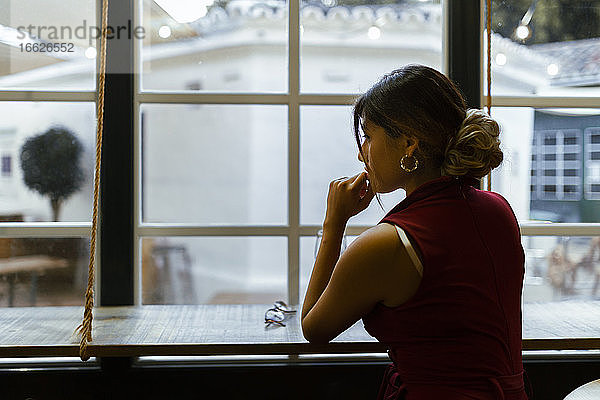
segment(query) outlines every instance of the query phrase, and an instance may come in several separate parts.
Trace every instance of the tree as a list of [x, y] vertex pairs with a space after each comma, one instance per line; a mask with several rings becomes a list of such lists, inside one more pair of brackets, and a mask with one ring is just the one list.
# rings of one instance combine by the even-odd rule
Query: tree
[[531, 37], [525, 41], [525, 44], [534, 44], [585, 39], [600, 36], [600, 8], [597, 6], [598, 2], [594, 0], [537, 0], [492, 0], [492, 30], [508, 38], [513, 38], [514, 31], [529, 8], [532, 4], [536, 7], [529, 25], [532, 31]]
[[50, 199], [54, 222], [58, 221], [61, 206], [64, 200], [80, 189], [84, 179], [84, 174], [79, 162], [83, 148], [78, 138], [66, 128], [59, 126], [55, 126], [43, 133], [28, 139], [21, 148], [20, 161], [23, 172], [24, 183], [31, 189]]

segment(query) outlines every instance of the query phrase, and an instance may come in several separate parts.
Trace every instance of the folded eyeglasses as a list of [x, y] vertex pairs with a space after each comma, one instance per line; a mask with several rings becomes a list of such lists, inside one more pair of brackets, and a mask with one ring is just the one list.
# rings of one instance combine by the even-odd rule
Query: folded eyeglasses
[[273, 306], [273, 308], [268, 309], [265, 313], [265, 323], [268, 327], [271, 324], [277, 324], [281, 326], [286, 326], [283, 322], [286, 318], [287, 315], [292, 314], [296, 312], [296, 310], [292, 310], [285, 302], [281, 301], [276, 301]]

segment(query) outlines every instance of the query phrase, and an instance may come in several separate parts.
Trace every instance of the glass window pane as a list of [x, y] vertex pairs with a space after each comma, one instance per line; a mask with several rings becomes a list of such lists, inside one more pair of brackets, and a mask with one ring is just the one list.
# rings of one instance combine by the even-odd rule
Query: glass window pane
[[[600, 37], [600, 0], [544, 1], [518, 0], [514, 1], [492, 0], [492, 95], [588, 96], [598, 97], [600, 93], [598, 86], [600, 82], [600, 62], [597, 51]], [[484, 56], [487, 60], [487, 40], [484, 32]], [[487, 93], [487, 77], [484, 81], [484, 93]]]
[[240, 2], [227, 0], [215, 2], [159, 0], [153, 1], [143, 0], [143, 22], [146, 34], [142, 46], [142, 90], [173, 90], [245, 92], [287, 92], [287, 13], [287, 1], [267, 3], [255, 1]]
[[146, 105], [142, 106], [143, 183], [143, 222], [185, 222], [203, 224], [287, 224], [287, 145], [287, 110], [285, 106], [219, 105]]
[[522, 242], [526, 257], [526, 270], [523, 297], [523, 303], [562, 301], [567, 300], [598, 300], [600, 296], [599, 284], [600, 272], [600, 237], [566, 236], [524, 236]]
[[300, 15], [301, 33], [301, 92], [357, 93], [364, 91], [384, 74], [408, 63], [418, 63], [430, 66], [439, 70], [442, 63], [442, 6], [440, 0], [411, 1], [396, 1], [392, 2], [381, 0], [367, 3], [343, 0], [324, 0], [320, 3], [302, 2]]
[[[299, 293], [299, 301], [300, 305], [303, 304], [304, 299], [312, 271], [316, 260], [316, 256], [320, 242], [316, 236], [304, 236], [300, 238], [300, 270]], [[350, 245], [358, 236], [353, 236], [347, 235], [345, 238], [346, 247]], [[341, 251], [343, 252], [344, 248], [342, 243]]]
[[0, 307], [59, 306], [79, 306], [85, 303], [84, 297], [88, 279], [89, 249], [89, 238], [5, 238], [0, 238]]
[[267, 304], [287, 299], [287, 239], [283, 237], [157, 237], [142, 239], [142, 272], [143, 304]]
[[500, 193], [508, 199], [519, 220], [544, 220], [556, 222], [591, 223], [600, 222], [600, 196], [593, 190], [595, 185], [600, 184], [600, 160], [594, 160], [593, 152], [600, 149], [600, 144], [593, 144], [591, 138], [596, 127], [600, 127], [600, 109], [541, 109], [509, 107], [497, 107], [492, 110], [492, 115], [501, 125], [501, 147], [504, 152], [504, 162], [492, 172], [492, 190]]
[[[351, 108], [347, 106], [301, 106], [301, 125], [300, 162], [301, 168], [300, 185], [301, 183], [300, 198], [301, 205], [300, 214], [301, 224], [310, 224], [321, 225], [324, 221], [327, 203], [327, 198], [330, 182], [340, 177], [356, 175], [364, 170], [364, 165], [358, 158], [358, 147], [352, 132], [352, 121]], [[368, 208], [349, 220], [349, 225], [376, 225], [388, 211], [405, 197], [405, 191], [401, 189], [390, 193], [379, 195], [384, 206], [383, 211], [374, 197]]]
[[96, 22], [96, 0], [29, 0], [25, 1], [15, 0], [0, 0], [0, 61], [0, 89], [81, 90], [95, 90], [96, 29], [100, 30]]
[[[45, 221], [78, 222], [91, 221], [95, 151], [95, 104], [90, 102], [1, 102], [0, 109], [0, 156], [2, 158], [2, 172], [0, 176], [0, 219], [9, 216], [15, 221], [36, 222]], [[52, 198], [58, 199], [53, 203]]]

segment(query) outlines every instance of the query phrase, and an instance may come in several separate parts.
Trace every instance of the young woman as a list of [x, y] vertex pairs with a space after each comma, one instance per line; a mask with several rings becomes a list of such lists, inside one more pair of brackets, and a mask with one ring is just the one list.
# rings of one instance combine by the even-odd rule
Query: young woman
[[[305, 338], [310, 342], [327, 343], [362, 317], [366, 330], [389, 348], [388, 353], [393, 362], [388, 368], [379, 391], [378, 399], [434, 400], [484, 399], [526, 400], [521, 349], [521, 300], [525, 259], [517, 220], [508, 202], [499, 194], [479, 189], [479, 180], [502, 162], [498, 124], [483, 112], [467, 108], [462, 95], [450, 80], [434, 69], [419, 65], [409, 65], [386, 75], [356, 101], [354, 108], [354, 132], [359, 149], [358, 159], [365, 164], [365, 172], [330, 182], [322, 240], [302, 308], [302, 327]], [[348, 219], [367, 208], [376, 193], [388, 193], [400, 188], [406, 190], [406, 198], [390, 210], [379, 223], [362, 234], [339, 256], [342, 237]]]

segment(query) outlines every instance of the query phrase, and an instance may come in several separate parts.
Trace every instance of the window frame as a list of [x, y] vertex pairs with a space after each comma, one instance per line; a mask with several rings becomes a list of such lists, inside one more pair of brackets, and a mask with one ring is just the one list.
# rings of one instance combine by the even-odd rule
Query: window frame
[[[300, 304], [300, 237], [315, 236], [321, 226], [300, 224], [300, 107], [307, 105], [350, 105], [357, 94], [306, 94], [300, 92], [300, 0], [288, 0], [288, 92], [279, 94], [265, 93], [195, 93], [142, 91], [140, 78], [141, 40], [133, 38], [129, 48], [131, 71], [119, 77], [107, 75], [107, 93], [105, 101], [105, 135], [103, 148], [101, 213], [104, 218], [99, 219], [100, 238], [96, 254], [97, 275], [95, 291], [99, 297], [99, 305], [142, 305], [141, 237], [176, 236], [283, 236], [288, 238], [287, 301], [294, 305]], [[142, 186], [141, 105], [150, 103], [173, 104], [203, 104], [287, 105], [288, 109], [288, 224], [280, 226], [203, 226], [194, 224], [144, 223], [142, 219]], [[485, 76], [484, 31], [485, 2], [481, 0], [441, 0], [444, 13], [442, 71], [461, 84], [468, 97], [472, 94], [470, 105], [477, 108], [486, 103], [487, 98], [482, 89]], [[0, 223], [0, 237], [90, 237], [91, 222], [76, 223]], [[492, 91], [492, 107], [571, 108], [600, 108], [600, 97], [495, 96]], [[597, 236], [600, 223], [528, 223], [519, 223], [522, 236]], [[96, 91], [21, 91], [0, 90], [0, 101], [29, 101], [96, 102]], [[130, 2], [111, 1], [109, 8], [109, 26], [117, 13], [130, 17], [138, 26], [142, 26], [142, 0]], [[475, 47], [462, 46], [455, 34], [469, 25], [461, 24], [465, 9], [472, 11], [468, 19], [479, 14], [479, 23], [471, 31], [471, 42]], [[346, 228], [346, 235], [359, 235], [372, 226], [353, 225]], [[479, 82], [469, 79], [466, 67], [478, 70]], [[96, 0], [96, 18], [100, 21], [102, 0]], [[109, 63], [114, 59], [111, 55], [113, 41], [108, 41], [107, 59]], [[460, 60], [472, 60], [469, 55], [478, 54], [478, 62], [460, 64]], [[119, 90], [120, 96], [110, 96], [109, 87]], [[128, 106], [127, 113], [119, 114], [117, 110], [124, 104]], [[96, 58], [96, 71], [99, 71], [99, 57]], [[122, 165], [127, 165], [130, 170], [123, 172]], [[126, 177], [114, 180], [116, 174]], [[130, 193], [124, 199], [121, 193]]]

